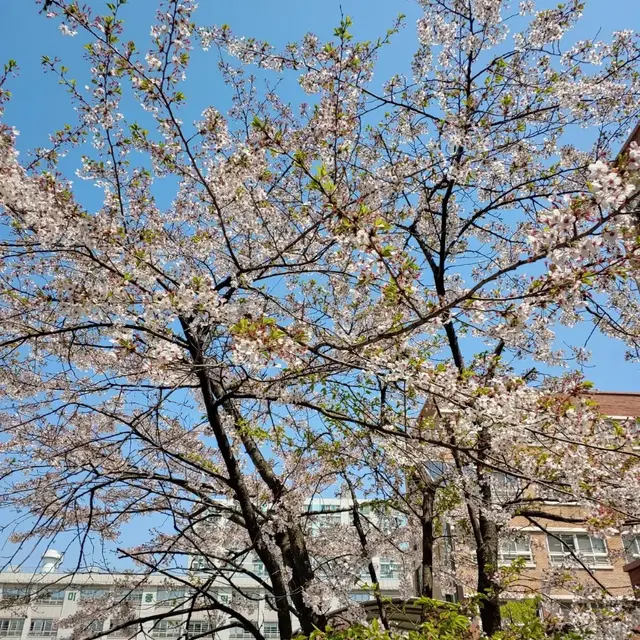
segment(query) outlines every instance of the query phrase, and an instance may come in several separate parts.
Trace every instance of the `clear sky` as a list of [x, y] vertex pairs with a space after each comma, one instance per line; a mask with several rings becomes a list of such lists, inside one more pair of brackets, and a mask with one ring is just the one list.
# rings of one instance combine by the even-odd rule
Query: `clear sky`
[[[381, 80], [397, 72], [408, 71], [410, 59], [415, 43], [415, 20], [420, 12], [415, 0], [201, 0], [195, 18], [200, 25], [228, 23], [237, 34], [256, 37], [280, 45], [299, 38], [307, 31], [314, 31], [321, 39], [330, 37], [342, 11], [354, 19], [353, 33], [359, 39], [372, 39], [384, 34], [399, 12], [407, 15], [408, 27], [382, 55], [376, 77]], [[83, 37], [62, 37], [53, 22], [40, 15], [35, 0], [0, 0], [0, 65], [13, 57], [21, 68], [19, 77], [11, 80], [9, 88], [15, 96], [6, 111], [5, 120], [20, 130], [19, 146], [22, 151], [48, 143], [48, 134], [73, 120], [73, 111], [67, 96], [53, 76], [43, 74], [40, 64], [43, 55], [61, 58], [81, 87], [87, 82], [87, 69], [82, 57]], [[601, 390], [640, 391], [640, 363], [625, 363], [623, 345], [597, 336], [588, 343], [593, 352], [593, 366], [585, 373]], [[585, 15], [579, 27], [572, 32], [571, 39], [607, 38], [613, 30], [640, 29], [640, 0], [588, 0]], [[211, 104], [222, 110], [228, 105], [228, 94], [217, 72], [215, 55], [195, 52], [185, 91], [189, 105], [183, 113], [184, 120], [196, 119], [204, 107]], [[123, 13], [128, 25], [128, 38], [136, 40], [142, 47], [149, 41], [149, 27], [158, 0], [130, 0]], [[93, 9], [100, 10], [106, 3], [102, 0], [85, 0]], [[574, 329], [587, 339], [589, 327]], [[124, 536], [130, 541], [137, 537], [133, 531]], [[540, 0], [539, 7], [547, 7], [551, 2]], [[576, 336], [565, 334], [566, 338], [576, 343]], [[92, 187], [78, 184], [82, 190]]]
[[[377, 80], [385, 79], [394, 73], [407, 71], [415, 44], [415, 20], [421, 14], [416, 0], [201, 0], [195, 18], [200, 25], [228, 23], [236, 34], [256, 37], [280, 46], [299, 38], [308, 31], [314, 31], [321, 39], [330, 37], [342, 11], [354, 19], [353, 32], [357, 39], [372, 39], [384, 34], [398, 13], [406, 13], [408, 26], [383, 53], [376, 75]], [[19, 147], [24, 150], [40, 145], [47, 146], [49, 133], [74, 120], [69, 98], [52, 75], [43, 74], [40, 64], [41, 56], [60, 57], [80, 86], [86, 83], [87, 69], [82, 57], [83, 36], [63, 37], [58, 31], [56, 23], [40, 14], [35, 0], [0, 0], [0, 64], [11, 58], [16, 59], [20, 68], [19, 77], [11, 80], [9, 88], [15, 96], [7, 109], [5, 120], [20, 130]], [[624, 362], [624, 347], [619, 343], [593, 335], [588, 344], [593, 353], [593, 364], [585, 373], [601, 390], [640, 391], [640, 364]], [[585, 14], [580, 24], [570, 35], [571, 40], [597, 37], [605, 39], [616, 29], [640, 29], [640, 0], [587, 0]], [[195, 51], [185, 87], [188, 105], [182, 113], [185, 121], [196, 119], [205, 107], [211, 104], [223, 111], [228, 105], [228, 93], [218, 74], [215, 55]], [[135, 40], [143, 48], [149, 41], [149, 28], [158, 0], [129, 0], [122, 13], [127, 23], [127, 38]], [[591, 326], [574, 329], [559, 338], [560, 343], [565, 339], [573, 343], [588, 338]], [[99, 193], [86, 183], [76, 182], [81, 197], [95, 198]], [[88, 0], [88, 5], [98, 12], [104, 8], [105, 0]], [[68, 159], [66, 168], [71, 174], [77, 166], [77, 159]], [[556, 4], [546, 0], [538, 0], [538, 7], [543, 8]], [[124, 103], [124, 109], [140, 109], [135, 105]]]

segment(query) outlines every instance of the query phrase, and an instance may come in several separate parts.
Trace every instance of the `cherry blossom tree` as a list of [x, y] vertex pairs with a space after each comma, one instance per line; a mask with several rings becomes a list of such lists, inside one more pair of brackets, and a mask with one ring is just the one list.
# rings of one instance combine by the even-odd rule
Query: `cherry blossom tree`
[[[20, 543], [77, 531], [81, 561], [92, 538], [116, 542], [121, 525], [146, 514], [167, 515], [171, 524], [136, 547], [119, 549], [145, 571], [164, 573], [190, 590], [169, 614], [209, 611], [219, 629], [239, 624], [259, 639], [250, 593], [232, 607], [212, 588], [239, 575], [254, 577], [277, 616], [282, 638], [327, 627], [330, 608], [344, 603], [365, 568], [384, 624], [386, 619], [373, 557], [386, 554], [402, 560], [407, 568], [406, 594], [433, 595], [434, 581], [450, 581], [478, 594], [482, 628], [489, 636], [501, 628], [500, 599], [513, 574], [498, 569], [498, 548], [516, 514], [534, 523], [549, 515], [536, 497], [543, 488], [565, 492], [585, 506], [583, 520], [599, 533], [638, 520], [638, 462], [632, 429], [600, 417], [576, 368], [589, 356], [579, 344], [557, 349], [557, 331], [588, 319], [637, 353], [635, 183], [640, 157], [636, 145], [616, 164], [609, 162], [638, 118], [640, 41], [629, 31], [614, 33], [609, 42], [562, 43], [584, 7], [576, 0], [547, 11], [497, 0], [423, 0], [411, 75], [373, 80], [377, 56], [406, 27], [401, 16], [378, 41], [356, 42], [345, 16], [327, 43], [310, 34], [282, 49], [234, 35], [228, 26], [197, 26], [192, 0], [161, 2], [147, 50], [126, 38], [125, 0], [113, 0], [104, 16], [68, 0], [47, 0], [44, 10], [64, 35], [82, 37], [93, 78], [82, 90], [58, 59], [43, 58], [43, 66], [68, 90], [78, 121], [52, 134], [50, 144], [20, 159], [10, 122], [0, 129], [1, 292], [2, 507], [27, 514], [11, 538]], [[181, 90], [194, 48], [209, 50], [234, 98], [228, 113], [207, 105], [196, 122], [182, 121], [188, 97]], [[350, 525], [331, 531], [313, 524], [322, 516], [307, 500], [332, 493], [348, 497]], [[63, 165], [77, 157], [77, 176], [102, 190], [99, 206], [84, 205]], [[286, 101], [272, 86], [280, 75], [297, 79], [307, 102]], [[515, 496], [496, 491], [495, 478], [507, 476], [517, 484]], [[171, 203], [162, 206], [157, 184], [176, 184]], [[456, 550], [440, 563], [437, 548], [453, 536]], [[6, 100], [14, 62], [5, 66], [0, 99]], [[132, 96], [145, 112], [138, 120], [124, 106]], [[206, 572], [188, 572], [192, 557], [202, 558]], [[593, 593], [622, 616], [597, 583]], [[595, 628], [593, 611], [574, 622]], [[69, 622], [85, 638], [80, 619]]]

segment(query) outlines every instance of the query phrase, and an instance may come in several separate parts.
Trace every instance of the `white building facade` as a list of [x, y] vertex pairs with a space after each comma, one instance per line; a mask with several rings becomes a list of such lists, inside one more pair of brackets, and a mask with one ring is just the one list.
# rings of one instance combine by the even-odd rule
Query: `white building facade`
[[[215, 631], [218, 627], [231, 624], [229, 617], [217, 611], [196, 610], [206, 608], [206, 596], [195, 597], [195, 591], [188, 586], [208, 583], [207, 592], [223, 604], [240, 611], [259, 629], [266, 640], [280, 640], [276, 611], [269, 606], [263, 585], [249, 575], [239, 572], [231, 578], [227, 575], [210, 580], [211, 573], [203, 560], [191, 558], [189, 571], [172, 580], [165, 575], [124, 573], [113, 574], [96, 571], [68, 573], [61, 568], [62, 556], [54, 551], [48, 551], [42, 559], [39, 571], [31, 573], [10, 571], [0, 572], [0, 638], [66, 638], [82, 627], [82, 637], [89, 637], [99, 632], [110, 632], [105, 637], [122, 638], [215, 638], [219, 640], [250, 640], [254, 635], [239, 627]], [[350, 501], [335, 498], [315, 500], [308, 507], [319, 515], [314, 516], [314, 527], [322, 528], [351, 524]], [[375, 557], [374, 562], [382, 595], [387, 598], [399, 597], [401, 579], [411, 573], [397, 561]], [[367, 571], [363, 570], [359, 583], [356, 578], [349, 598], [354, 602], [367, 602], [372, 596], [366, 585], [372, 581]], [[269, 579], [263, 565], [255, 555], [249, 553], [242, 562], [249, 572], [265, 582]], [[82, 622], [70, 628], [66, 620], [70, 617], [82, 613], [87, 606], [99, 612], [82, 616]], [[123, 603], [128, 612], [126, 619], [146, 621], [125, 627], [125, 621], [118, 612]], [[344, 607], [344, 602], [336, 601], [334, 608]], [[153, 618], [159, 614], [165, 614], [161, 619]]]

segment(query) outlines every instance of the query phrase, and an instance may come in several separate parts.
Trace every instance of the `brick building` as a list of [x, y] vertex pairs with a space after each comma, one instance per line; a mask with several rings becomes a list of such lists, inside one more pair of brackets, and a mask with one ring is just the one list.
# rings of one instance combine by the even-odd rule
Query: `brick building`
[[[640, 584], [640, 534], [632, 534], [632, 527], [640, 522], [629, 523], [629, 530], [624, 529], [619, 533], [603, 538], [590, 534], [586, 522], [587, 510], [575, 501], [570, 492], [546, 491], [543, 495], [540, 488], [527, 488], [514, 476], [498, 473], [494, 477], [493, 494], [497, 504], [524, 500], [532, 509], [546, 515], [535, 518], [515, 516], [508, 525], [515, 533], [515, 539], [501, 541], [499, 563], [504, 568], [516, 561], [522, 563], [518, 579], [513, 581], [508, 591], [503, 594], [505, 599], [525, 597], [532, 594], [541, 594], [555, 600], [570, 602], [575, 600], [582, 588], [602, 586], [613, 596], [632, 597], [633, 593], [629, 572], [636, 577], [636, 584]], [[635, 431], [640, 420], [640, 393], [608, 392], [592, 392], [589, 397], [598, 405], [599, 412]], [[459, 568], [463, 585], [457, 590], [469, 594], [476, 578], [474, 557], [467, 566]], [[559, 574], [568, 572], [572, 576], [565, 589], [558, 586]], [[425, 415], [431, 415], [432, 409], [425, 406]]]
[[[552, 517], [535, 520], [539, 527], [532, 525], [530, 519], [516, 517], [511, 524], [522, 532], [522, 540], [503, 546], [501, 557], [505, 560], [522, 557], [526, 566], [521, 578], [513, 587], [514, 592], [524, 593], [532, 591], [550, 596], [556, 599], [570, 601], [576, 598], [575, 591], [554, 587], [554, 569], [569, 565], [576, 584], [593, 585], [599, 583], [607, 589], [612, 595], [630, 597], [633, 593], [628, 573], [630, 563], [640, 567], [640, 536], [624, 532], [604, 538], [592, 536], [584, 524], [566, 524], [554, 519], [554, 515], [571, 520], [579, 521], [584, 514], [583, 508], [561, 493], [540, 496], [541, 509]], [[592, 393], [592, 399], [598, 403], [600, 411], [614, 420], [634, 424], [640, 416], [640, 393]], [[578, 557], [582, 564], [574, 557]]]

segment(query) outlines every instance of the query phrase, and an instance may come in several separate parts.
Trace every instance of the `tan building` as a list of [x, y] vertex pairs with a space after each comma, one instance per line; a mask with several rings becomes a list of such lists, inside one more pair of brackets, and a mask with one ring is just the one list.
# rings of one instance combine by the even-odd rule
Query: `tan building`
[[616, 162], [620, 161], [620, 159], [624, 158], [630, 147], [632, 142], [640, 143], [640, 121], [635, 127], [625, 142], [620, 150], [616, 159]]
[[[638, 582], [640, 582], [640, 535], [622, 533], [602, 538], [590, 534], [585, 523], [581, 522], [586, 512], [579, 505], [570, 501], [570, 497], [557, 493], [544, 496], [539, 502], [539, 510], [551, 516], [533, 519], [538, 526], [533, 525], [531, 518], [516, 517], [511, 524], [522, 533], [522, 539], [502, 546], [501, 560], [506, 565], [516, 558], [522, 558], [525, 567], [520, 577], [513, 585], [513, 592], [523, 594], [528, 592], [539, 593], [561, 600], [574, 601], [579, 584], [592, 588], [599, 585], [615, 596], [632, 597], [633, 591], [629, 574], [630, 565], [638, 568]], [[621, 422], [635, 422], [640, 416], [640, 393], [592, 393], [602, 413]], [[569, 568], [570, 582], [564, 589], [559, 583], [564, 568]]]

